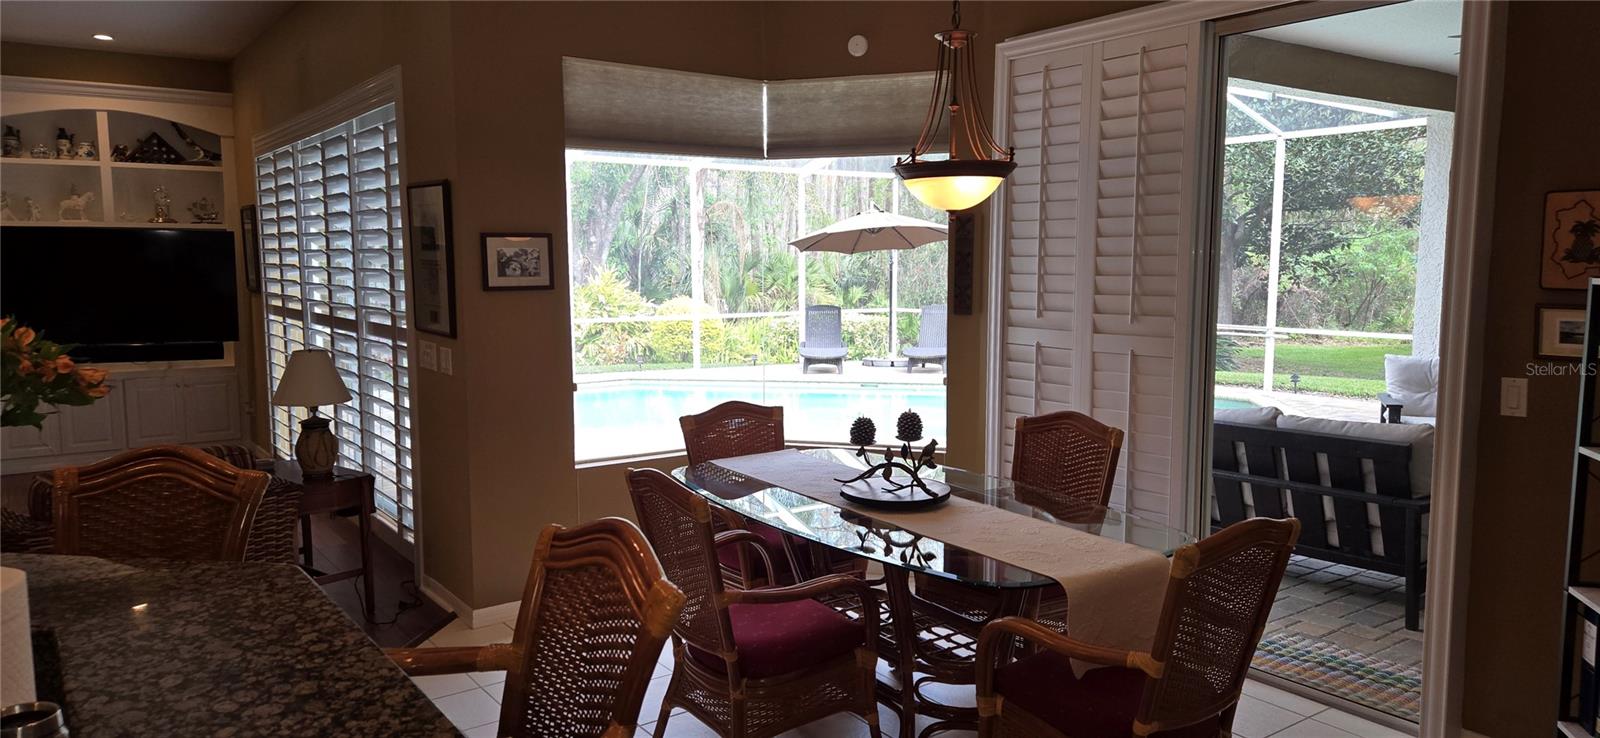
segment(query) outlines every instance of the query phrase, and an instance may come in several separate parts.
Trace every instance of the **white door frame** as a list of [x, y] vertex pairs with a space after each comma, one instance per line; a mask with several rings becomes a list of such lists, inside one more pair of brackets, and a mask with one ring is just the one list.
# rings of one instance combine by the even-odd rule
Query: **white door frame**
[[[1421, 735], [1430, 738], [1461, 735], [1467, 585], [1470, 544], [1470, 505], [1475, 479], [1465, 462], [1475, 457], [1482, 369], [1483, 336], [1502, 75], [1498, 61], [1504, 45], [1505, 1], [1464, 3], [1452, 168], [1441, 331], [1440, 413], [1435, 442], [1427, 598]], [[1282, 7], [1287, 0], [1219, 0], [1215, 2], [1184, 2], [1176, 0], [1007, 40], [1007, 46], [1017, 49], [1060, 47], [1188, 24], [1204, 24], [1202, 50], [1216, 50], [1215, 20]], [[1193, 359], [1190, 363], [1189, 472], [1184, 478], [1189, 490], [1206, 490], [1209, 483], [1211, 379], [1215, 289], [1211, 276], [1213, 223], [1197, 223], [1193, 275], [1207, 281], [1193, 290]], [[1006, 258], [1003, 252], [1005, 219], [996, 213], [990, 219], [987, 441], [986, 463], [991, 472], [998, 469], [1003, 417], [997, 369], [1003, 360], [1002, 329]], [[1193, 190], [1203, 196], [1211, 192], [1216, 148], [1215, 126], [1206, 115], [1215, 112], [1214, 101], [1200, 100], [1199, 152], [1204, 185]], [[996, 58], [995, 131], [1004, 132], [1005, 59]], [[1202, 68], [1201, 82], [1216, 82], [1214, 52]], [[1204, 532], [1203, 505], [1188, 520], [1195, 532]], [[1328, 13], [1356, 10], [1375, 3], [1350, 2]], [[1193, 211], [1209, 222], [1212, 209], [1204, 203]], [[1305, 11], [1301, 4], [1287, 14]]]

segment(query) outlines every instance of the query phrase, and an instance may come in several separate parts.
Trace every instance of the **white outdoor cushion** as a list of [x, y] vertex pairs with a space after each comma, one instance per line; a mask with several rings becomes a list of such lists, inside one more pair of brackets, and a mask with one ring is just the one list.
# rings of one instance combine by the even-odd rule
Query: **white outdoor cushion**
[[[1314, 432], [1347, 437], [1410, 443], [1411, 447], [1410, 476], [1413, 497], [1428, 495], [1431, 490], [1431, 470], [1434, 442], [1434, 429], [1432, 425], [1374, 423], [1355, 421], [1345, 421], [1285, 415], [1278, 419], [1278, 428]], [[1377, 504], [1367, 504], [1367, 520], [1373, 553], [1381, 556], [1385, 554], [1380, 532], [1381, 520]], [[1338, 545], [1334, 506], [1330, 498], [1322, 498], [1328, 538], [1331, 545]], [[1375, 474], [1370, 460], [1362, 460], [1364, 491], [1376, 494]], [[1332, 486], [1326, 456], [1319, 452], [1317, 459], [1321, 485]], [[1426, 551], [1426, 516], [1424, 516], [1423, 546]]]
[[1214, 410], [1214, 420], [1236, 424], [1269, 427], [1274, 427], [1282, 413], [1277, 407], [1251, 407], [1249, 408], [1230, 408]]
[[1403, 405], [1402, 416], [1435, 416], [1439, 381], [1439, 361], [1437, 357], [1421, 357], [1385, 355], [1386, 393]]

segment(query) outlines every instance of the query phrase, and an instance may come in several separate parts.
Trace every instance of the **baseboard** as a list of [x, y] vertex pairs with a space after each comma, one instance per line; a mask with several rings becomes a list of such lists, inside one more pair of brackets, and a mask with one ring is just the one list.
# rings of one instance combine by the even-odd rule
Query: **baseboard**
[[508, 621], [515, 617], [520, 609], [521, 601], [508, 602], [484, 608], [473, 608], [443, 585], [424, 574], [421, 586], [422, 592], [452, 611], [471, 628], [477, 628], [494, 623]]

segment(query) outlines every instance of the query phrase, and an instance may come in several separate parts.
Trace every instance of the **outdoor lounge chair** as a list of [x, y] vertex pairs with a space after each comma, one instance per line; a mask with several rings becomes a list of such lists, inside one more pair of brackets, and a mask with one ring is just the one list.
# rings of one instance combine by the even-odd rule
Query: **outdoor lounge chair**
[[906, 358], [908, 373], [916, 366], [924, 366], [931, 362], [937, 362], [942, 368], [946, 368], [947, 354], [947, 309], [945, 305], [930, 305], [922, 307], [921, 320], [917, 346], [905, 348], [902, 352]]
[[847, 350], [842, 339], [841, 309], [837, 306], [823, 305], [808, 306], [806, 313], [806, 337], [799, 349], [803, 373], [807, 372], [812, 364], [834, 364], [838, 372], [842, 373]]

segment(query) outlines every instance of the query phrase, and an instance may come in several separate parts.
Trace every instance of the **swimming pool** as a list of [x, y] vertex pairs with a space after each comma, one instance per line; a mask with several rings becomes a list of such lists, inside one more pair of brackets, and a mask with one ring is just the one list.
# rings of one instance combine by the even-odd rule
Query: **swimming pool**
[[581, 384], [575, 395], [576, 457], [581, 460], [658, 452], [683, 448], [679, 416], [701, 412], [725, 401], [736, 400], [785, 407], [785, 434], [792, 440], [845, 442], [852, 420], [863, 414], [878, 424], [880, 440], [892, 438], [895, 419], [908, 408], [919, 413], [924, 421], [924, 437], [946, 440], [945, 388], [939, 385], [843, 384], [627, 380]]
[[[862, 414], [876, 421], [880, 441], [893, 439], [895, 418], [908, 408], [919, 413], [924, 421], [924, 437], [947, 441], [945, 388], [940, 385], [714, 381], [673, 381], [629, 379], [580, 384], [574, 400], [576, 458], [581, 461], [665, 452], [682, 449], [681, 416], [701, 412], [725, 401], [736, 400], [785, 407], [785, 435], [793, 441], [846, 442], [851, 421]], [[1217, 398], [1216, 408], [1248, 408], [1256, 405], [1248, 401]]]

